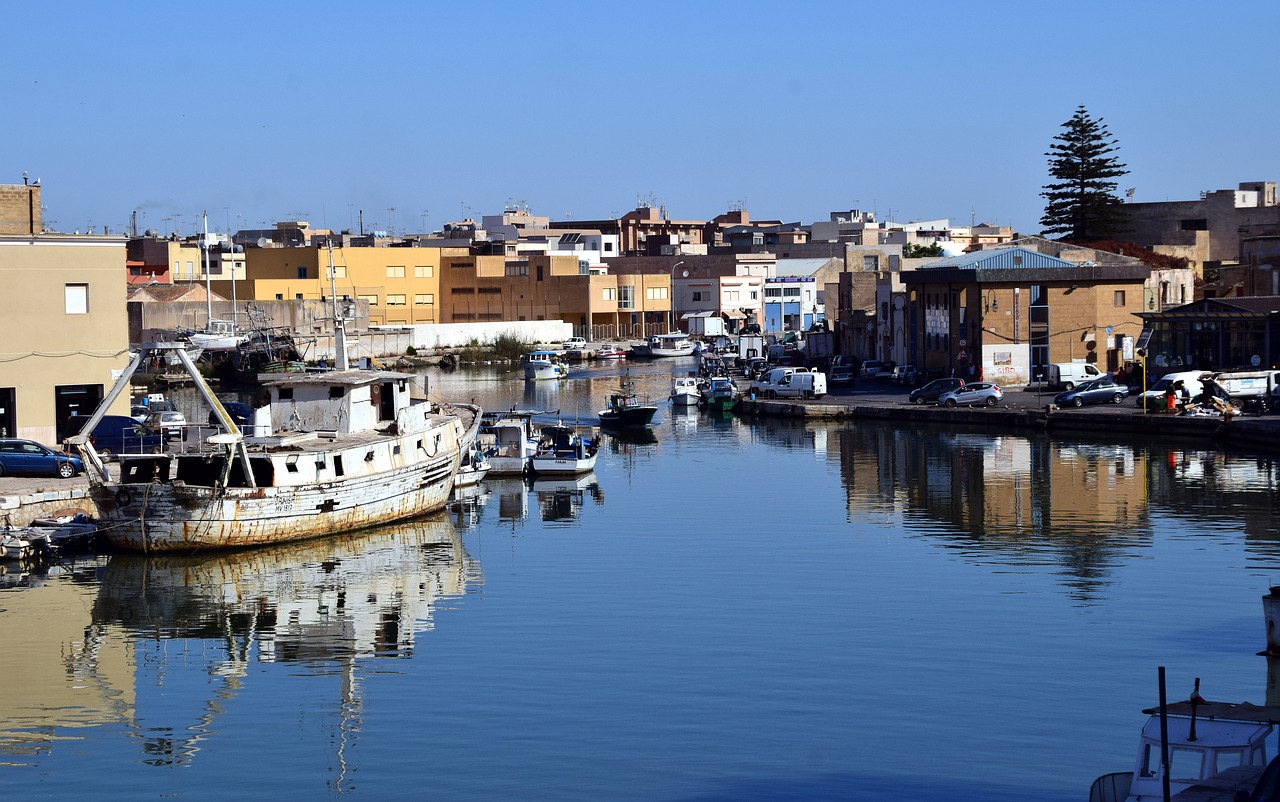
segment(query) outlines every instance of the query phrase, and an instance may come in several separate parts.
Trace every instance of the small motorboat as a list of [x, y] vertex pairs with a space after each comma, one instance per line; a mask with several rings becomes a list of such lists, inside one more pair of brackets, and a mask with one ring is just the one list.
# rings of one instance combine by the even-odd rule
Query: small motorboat
[[470, 448], [464, 449], [454, 483], [455, 488], [473, 486], [483, 479], [492, 467], [483, 450], [478, 444], [474, 443]]
[[701, 380], [694, 376], [674, 377], [670, 400], [673, 405], [686, 407], [693, 406], [700, 406], [704, 400]]
[[594, 359], [625, 359], [627, 355], [627, 351], [620, 347], [615, 345], [604, 345], [594, 351]]
[[529, 380], [563, 379], [568, 377], [568, 368], [554, 351], [533, 351], [528, 354], [524, 361], [524, 379]]
[[607, 406], [598, 413], [601, 425], [613, 427], [644, 427], [651, 423], [657, 412], [657, 406], [645, 403], [632, 391], [629, 383], [625, 382], [620, 388], [610, 393], [607, 402]]
[[543, 426], [537, 450], [530, 460], [531, 472], [536, 475], [573, 475], [587, 473], [594, 469], [598, 452], [598, 441], [582, 436], [574, 428], [558, 422], [555, 426]]
[[738, 395], [738, 389], [733, 380], [727, 377], [715, 377], [710, 380], [709, 388], [706, 393], [707, 404], [711, 408], [718, 411], [725, 411], [731, 409], [737, 401]]

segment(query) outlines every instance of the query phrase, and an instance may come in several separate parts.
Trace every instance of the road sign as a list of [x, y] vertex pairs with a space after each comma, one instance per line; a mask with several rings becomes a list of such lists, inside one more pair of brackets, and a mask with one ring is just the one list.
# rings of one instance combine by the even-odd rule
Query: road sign
[[959, 350], [956, 357], [957, 361], [965, 361], [968, 357], [967, 351], [963, 350]]
[[967, 347], [967, 339], [961, 338], [958, 342], [959, 348], [963, 349]]

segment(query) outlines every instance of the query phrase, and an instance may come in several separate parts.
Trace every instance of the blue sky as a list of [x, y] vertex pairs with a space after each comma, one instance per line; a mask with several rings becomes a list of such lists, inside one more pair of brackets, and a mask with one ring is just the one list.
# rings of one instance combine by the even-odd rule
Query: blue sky
[[763, 2], [311, 3], [107, 4], [49, 1], [6, 8], [7, 37], [0, 53], [8, 111], [0, 133], [0, 183], [20, 183], [23, 170], [42, 181], [46, 220], [62, 231], [106, 226], [121, 232], [135, 209], [142, 227], [191, 233], [206, 209], [213, 229], [253, 227], [300, 216], [318, 227], [347, 228], [363, 209], [365, 226], [413, 232], [520, 201], [555, 220], [618, 216], [652, 196], [676, 219], [707, 219], [741, 202], [754, 218], [812, 222], [835, 210], [866, 209], [901, 220], [986, 221], [1038, 233], [1050, 140], [1081, 103], [1110, 127], [1137, 201], [1187, 199], [1248, 180], [1280, 180], [1274, 46], [1280, 2], [1097, 2]]

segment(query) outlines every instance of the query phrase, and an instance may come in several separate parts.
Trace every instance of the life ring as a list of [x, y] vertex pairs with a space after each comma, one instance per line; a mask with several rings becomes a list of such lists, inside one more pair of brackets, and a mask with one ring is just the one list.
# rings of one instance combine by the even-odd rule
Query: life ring
[[117, 492], [115, 497], [119, 506], [126, 506], [132, 503], [133, 499], [133, 493], [127, 488], [122, 487]]

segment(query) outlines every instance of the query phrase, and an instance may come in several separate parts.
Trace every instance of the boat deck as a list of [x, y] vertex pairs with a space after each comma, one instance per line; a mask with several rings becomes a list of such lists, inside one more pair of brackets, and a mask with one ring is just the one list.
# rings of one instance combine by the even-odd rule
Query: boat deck
[[1233, 802], [1235, 793], [1239, 789], [1252, 790], [1263, 770], [1264, 766], [1239, 766], [1228, 769], [1177, 794], [1172, 795], [1171, 802]]

